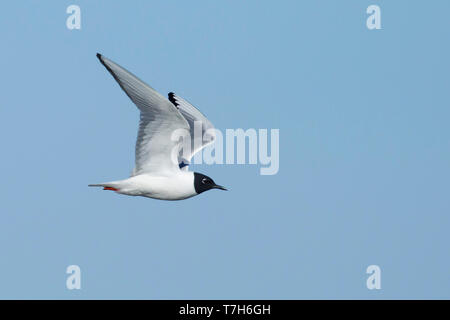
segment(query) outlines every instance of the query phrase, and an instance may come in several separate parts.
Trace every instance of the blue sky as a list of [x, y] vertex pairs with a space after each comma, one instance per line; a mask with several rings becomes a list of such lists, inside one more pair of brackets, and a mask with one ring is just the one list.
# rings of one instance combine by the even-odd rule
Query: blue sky
[[[254, 1], [228, 1], [116, 1], [11, 1], [3, 4], [0, 16], [1, 62], [0, 133], [3, 148], [0, 212], [0, 298], [84, 299], [105, 298], [172, 299], [264, 298], [269, 299], [337, 298], [385, 299], [398, 298], [450, 298], [449, 216], [450, 146], [449, 111], [450, 89], [449, 1], [422, 1]], [[230, 192], [211, 191], [186, 201], [172, 202], [122, 196], [86, 187], [90, 183], [126, 178], [133, 167], [138, 111], [94, 56], [99, 51], [139, 76], [163, 94], [173, 91], [198, 106], [220, 130], [240, 128], [280, 128], [280, 169], [277, 175], [261, 176], [257, 165], [196, 165], [194, 169], [230, 188]], [[67, 290], [65, 269], [72, 264], [81, 266], [82, 290]], [[366, 289], [366, 267], [375, 264], [381, 267], [382, 290]], [[81, 30], [66, 29], [66, 8], [73, 3], [81, 6]], [[381, 7], [382, 30], [368, 30], [366, 8], [373, 3]]]

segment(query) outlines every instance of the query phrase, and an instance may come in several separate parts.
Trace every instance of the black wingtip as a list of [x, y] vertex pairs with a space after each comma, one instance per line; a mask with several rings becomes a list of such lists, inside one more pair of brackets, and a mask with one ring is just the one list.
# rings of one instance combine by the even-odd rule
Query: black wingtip
[[168, 97], [170, 102], [171, 102], [177, 107], [178, 107], [178, 103], [174, 97], [175, 94], [173, 92], [169, 92]]
[[115, 77], [115, 76], [111, 69], [106, 65], [104, 59], [103, 61], [103, 56], [99, 53], [96, 54], [96, 55], [101, 64]]

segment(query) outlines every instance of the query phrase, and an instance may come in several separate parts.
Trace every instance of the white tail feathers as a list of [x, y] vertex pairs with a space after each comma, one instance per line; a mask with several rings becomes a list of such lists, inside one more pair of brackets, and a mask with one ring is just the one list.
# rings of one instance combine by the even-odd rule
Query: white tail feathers
[[87, 186], [92, 187], [103, 187], [103, 191], [104, 190], [118, 191], [120, 190], [111, 183], [103, 183], [99, 184], [90, 184]]

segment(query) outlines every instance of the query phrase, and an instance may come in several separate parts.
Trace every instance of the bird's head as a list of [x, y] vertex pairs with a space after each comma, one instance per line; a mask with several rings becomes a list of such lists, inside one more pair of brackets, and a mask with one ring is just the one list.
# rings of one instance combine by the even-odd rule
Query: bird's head
[[197, 194], [213, 189], [227, 190], [225, 187], [218, 185], [209, 177], [205, 175], [198, 173], [194, 172], [194, 187]]

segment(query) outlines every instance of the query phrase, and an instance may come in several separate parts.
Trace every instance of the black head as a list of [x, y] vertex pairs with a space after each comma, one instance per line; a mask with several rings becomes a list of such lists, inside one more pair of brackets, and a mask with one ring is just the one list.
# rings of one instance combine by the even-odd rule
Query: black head
[[213, 189], [228, 190], [222, 186], [215, 184], [215, 183], [212, 179], [205, 175], [198, 173], [194, 172], [194, 187], [197, 194]]

